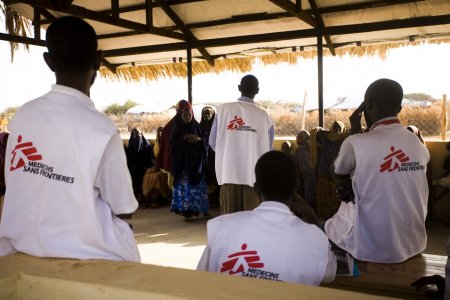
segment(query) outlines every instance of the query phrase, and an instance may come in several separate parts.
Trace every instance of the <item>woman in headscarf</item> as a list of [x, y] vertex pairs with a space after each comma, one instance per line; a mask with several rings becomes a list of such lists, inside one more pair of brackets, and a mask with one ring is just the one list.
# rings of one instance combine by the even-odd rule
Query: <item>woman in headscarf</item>
[[[217, 208], [220, 206], [219, 201], [220, 192], [220, 188], [217, 181], [215, 170], [215, 152], [208, 144], [206, 179], [208, 190], [207, 188], [208, 194], [210, 207]], [[215, 116], [215, 111], [213, 107], [209, 106], [205, 106], [202, 110], [202, 114], [200, 124], [201, 129], [204, 131], [207, 140], [209, 140], [210, 133]]]
[[210, 132], [212, 127], [213, 122], [215, 118], [215, 112], [212, 106], [205, 106], [202, 110], [202, 114], [200, 124], [200, 126], [205, 133], [209, 137]]
[[136, 199], [140, 202], [144, 201], [143, 200], [142, 185], [142, 181], [145, 173], [147, 169], [153, 166], [154, 162], [154, 157], [152, 149], [150, 144], [143, 135], [138, 129], [134, 128], [131, 132], [128, 144], [126, 151], [127, 162], [131, 177], [132, 181], [133, 189]]
[[301, 130], [297, 135], [296, 140], [298, 147], [294, 159], [296, 164], [298, 177], [300, 185], [298, 192], [313, 208], [315, 204], [316, 194], [316, 179], [314, 170], [312, 167], [310, 157], [310, 136], [309, 132], [305, 130]]
[[157, 130], [155, 142], [153, 148], [153, 152], [156, 159], [157, 159], [159, 153], [161, 140], [162, 133], [163, 127], [158, 127]]
[[208, 215], [208, 203], [207, 188], [205, 178], [207, 151], [208, 141], [198, 122], [193, 117], [193, 112], [192, 107], [189, 102], [182, 100], [180, 102], [172, 129], [170, 144], [172, 164], [172, 174], [174, 178], [174, 187], [171, 210], [176, 213], [182, 215], [186, 218], [197, 216], [202, 212], [206, 218]]

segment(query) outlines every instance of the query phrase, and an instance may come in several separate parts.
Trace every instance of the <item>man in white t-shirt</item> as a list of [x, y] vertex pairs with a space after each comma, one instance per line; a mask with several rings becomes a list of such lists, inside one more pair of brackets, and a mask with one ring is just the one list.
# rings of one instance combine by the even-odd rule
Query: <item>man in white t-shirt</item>
[[257, 160], [264, 153], [271, 150], [274, 137], [274, 128], [271, 120], [266, 111], [256, 106], [253, 99], [259, 91], [259, 83], [256, 77], [252, 75], [247, 75], [242, 78], [238, 87], [241, 95], [237, 102], [225, 103], [217, 108], [216, 117], [213, 122], [210, 135], [209, 143], [212, 149], [216, 152], [215, 161], [216, 175], [218, 183], [221, 187], [220, 194], [220, 209], [222, 214], [245, 210], [250, 210], [258, 206], [260, 201], [253, 188], [255, 179], [253, 170]]
[[330, 240], [351, 254], [354, 258], [365, 261], [381, 263], [398, 263], [422, 252], [425, 248], [427, 240], [425, 226], [425, 219], [427, 211], [428, 188], [425, 169], [430, 158], [427, 148], [416, 136], [401, 125], [397, 117], [400, 111], [403, 94], [402, 87], [397, 82], [387, 79], [381, 79], [372, 83], [367, 89], [364, 102], [350, 117], [352, 133], [360, 132], [362, 113], [364, 114], [369, 132], [351, 135], [342, 144], [339, 154], [334, 163], [334, 170], [338, 190], [343, 200], [337, 213], [325, 223], [325, 231]]
[[57, 20], [48, 27], [46, 37], [48, 52], [44, 53], [45, 62], [56, 75], [56, 83], [47, 94], [25, 104], [18, 110], [10, 124], [10, 133], [5, 162], [6, 192], [0, 232], [0, 255], [22, 252], [34, 256], [85, 259], [101, 259], [140, 262], [140, 257], [130, 226], [119, 217], [129, 217], [139, 206], [134, 196], [122, 143], [115, 124], [103, 114], [96, 110], [89, 94], [102, 58], [102, 52], [97, 50], [97, 40], [95, 30], [86, 22], [74, 17], [65, 17]]
[[208, 221], [207, 226], [208, 243], [196, 269], [238, 276], [250, 277], [312, 285], [318, 285], [322, 282], [330, 282], [334, 280], [337, 265], [335, 256], [331, 251], [327, 237], [319, 227], [306, 223], [292, 213], [289, 207], [297, 187], [295, 163], [291, 157], [279, 151], [271, 151], [264, 154], [258, 161], [255, 168], [256, 177], [255, 188], [262, 197], [262, 203], [252, 211], [244, 211], [223, 215]]

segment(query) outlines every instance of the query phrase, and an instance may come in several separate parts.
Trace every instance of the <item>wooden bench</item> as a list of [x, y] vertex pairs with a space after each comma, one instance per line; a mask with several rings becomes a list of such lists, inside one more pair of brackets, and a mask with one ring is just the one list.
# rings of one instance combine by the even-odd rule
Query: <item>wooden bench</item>
[[396, 264], [387, 264], [371, 263], [358, 261], [357, 263], [360, 273], [359, 277], [353, 277], [337, 276], [335, 282], [323, 286], [334, 288], [360, 292], [369, 294], [386, 296], [398, 298], [417, 299], [429, 299], [427, 295], [422, 291], [418, 291], [410, 285], [412, 282], [424, 276], [435, 275], [435, 274], [445, 276], [445, 267], [447, 260], [447, 256], [421, 254], [410, 259], [405, 262]]

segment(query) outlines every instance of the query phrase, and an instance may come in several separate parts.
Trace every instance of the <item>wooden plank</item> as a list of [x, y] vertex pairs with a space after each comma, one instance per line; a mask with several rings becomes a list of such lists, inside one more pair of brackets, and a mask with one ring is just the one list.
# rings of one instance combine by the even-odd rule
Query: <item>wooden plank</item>
[[412, 282], [424, 276], [437, 275], [445, 276], [445, 268], [447, 257], [445, 256], [423, 254], [412, 258], [403, 263], [391, 264], [387, 264], [371, 263], [358, 261], [357, 263], [360, 273], [360, 277], [352, 277], [338, 276], [333, 283], [323, 285], [328, 287], [361, 292], [372, 294], [411, 299], [426, 299], [425, 294], [416, 290], [416, 289], [410, 286]]

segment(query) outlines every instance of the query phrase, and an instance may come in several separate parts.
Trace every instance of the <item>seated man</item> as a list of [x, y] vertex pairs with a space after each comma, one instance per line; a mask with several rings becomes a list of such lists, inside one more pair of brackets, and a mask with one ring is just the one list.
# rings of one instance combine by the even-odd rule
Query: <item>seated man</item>
[[313, 285], [318, 285], [322, 282], [333, 282], [336, 272], [336, 260], [334, 255], [330, 250], [329, 242], [325, 235], [317, 226], [308, 224], [292, 214], [289, 207], [297, 186], [295, 165], [292, 159], [284, 153], [277, 151], [271, 151], [264, 154], [258, 161], [255, 168], [256, 179], [255, 186], [256, 191], [261, 195], [262, 203], [252, 211], [244, 211], [220, 216], [209, 221], [207, 227], [208, 243], [198, 265], [197, 269], [234, 275]]
[[97, 50], [97, 40], [95, 31], [88, 23], [76, 17], [65, 17], [57, 20], [48, 27], [46, 34], [48, 52], [44, 53], [45, 62], [56, 75], [56, 83], [47, 94], [25, 104], [18, 110], [10, 124], [10, 133], [5, 160], [6, 194], [0, 230], [0, 256], [18, 252], [41, 257], [117, 260], [139, 262], [140, 258], [133, 234], [128, 224], [118, 217], [130, 217], [138, 205], [133, 193], [130, 175], [126, 166], [125, 152], [117, 128], [111, 120], [95, 109], [89, 94], [102, 58], [102, 52]]
[[401, 109], [403, 90], [399, 83], [388, 79], [381, 79], [372, 83], [366, 91], [364, 102], [350, 117], [352, 133], [360, 132], [362, 113], [364, 114], [369, 131], [349, 136], [343, 143], [334, 164], [334, 170], [337, 188], [343, 198], [338, 212], [325, 223], [325, 231], [330, 240], [359, 260], [381, 263], [399, 263], [422, 252], [425, 248], [427, 240], [425, 226], [425, 219], [427, 211], [428, 188], [426, 176], [426, 167], [430, 157], [426, 146], [412, 133], [400, 124], [397, 115]]

